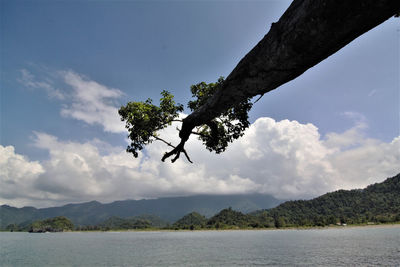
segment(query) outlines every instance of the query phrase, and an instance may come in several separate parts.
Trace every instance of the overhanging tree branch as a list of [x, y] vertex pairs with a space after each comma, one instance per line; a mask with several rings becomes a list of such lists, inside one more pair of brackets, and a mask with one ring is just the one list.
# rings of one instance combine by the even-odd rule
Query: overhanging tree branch
[[206, 103], [183, 120], [182, 128], [179, 134], [181, 141], [177, 147], [164, 155], [163, 160], [175, 154], [174, 162], [179, 156], [180, 152], [184, 151], [184, 145], [195, 127], [210, 123], [213, 119], [237, 104], [249, 98], [260, 94], [264, 94], [297, 77], [326, 58], [333, 54], [356, 38], [400, 12], [400, 0], [294, 0], [277, 23], [273, 23], [269, 32], [239, 63], [224, 82], [221, 88], [210, 97]]

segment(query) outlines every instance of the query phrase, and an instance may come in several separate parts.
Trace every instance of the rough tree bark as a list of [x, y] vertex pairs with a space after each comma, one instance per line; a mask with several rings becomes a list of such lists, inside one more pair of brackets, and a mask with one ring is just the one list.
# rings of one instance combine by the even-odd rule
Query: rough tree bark
[[234, 105], [251, 97], [268, 92], [297, 77], [326, 58], [333, 54], [356, 38], [400, 12], [400, 0], [294, 0], [277, 23], [273, 23], [269, 32], [239, 63], [226, 79], [222, 88], [212, 96], [207, 103], [184, 119], [180, 133], [181, 142], [175, 149], [165, 154], [162, 161], [175, 154], [174, 161], [178, 158], [194, 127], [207, 123]]

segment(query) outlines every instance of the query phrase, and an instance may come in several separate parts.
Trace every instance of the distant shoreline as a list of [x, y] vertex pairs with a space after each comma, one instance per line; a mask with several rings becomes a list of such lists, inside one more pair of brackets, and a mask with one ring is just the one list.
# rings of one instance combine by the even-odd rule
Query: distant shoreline
[[[272, 230], [321, 230], [340, 229], [344, 229], [367, 228], [400, 228], [400, 222], [396, 223], [380, 224], [360, 225], [348, 225], [344, 226], [338, 225], [333, 225], [321, 227], [309, 226], [311, 227], [293, 227], [273, 228], [269, 229]], [[270, 228], [265, 228], [268, 229]]]
[[340, 229], [347, 230], [345, 229], [368, 228], [400, 228], [400, 222], [396, 223], [381, 224], [361, 225], [350, 225], [344, 226], [334, 225], [322, 227], [316, 227], [312, 226], [308, 227], [293, 227], [271, 228], [244, 228], [210, 229], [205, 228], [203, 229], [198, 229], [194, 230], [186, 229], [176, 229], [178, 230], [170, 229], [155, 228], [143, 229], [131, 229], [125, 230], [123, 229], [119, 230], [97, 231], [98, 230], [90, 231], [66, 231], [69, 232], [80, 232], [84, 233], [97, 232], [107, 233], [132, 232], [190, 232], [213, 231], [222, 231], [220, 232], [229, 231], [273, 231], [278, 230], [276, 231], [283, 230], [323, 230]]
[[[358, 225], [336, 226], [336, 225], [321, 227], [309, 226], [311, 227], [293, 227], [271, 228], [244, 228], [210, 229], [198, 229], [194, 230], [186, 229], [176, 229], [178, 230], [170, 229], [139, 229], [121, 230], [99, 231], [92, 231], [95, 232], [188, 232], [211, 231], [222, 231], [220, 232], [227, 231], [264, 231], [287, 230], [324, 230], [337, 229], [341, 229], [346, 230], [344, 229], [367, 228], [400, 228], [400, 222], [398, 223], [381, 224], [365, 225]], [[93, 232], [91, 231], [72, 231], [75, 232]]]
[[[291, 230], [323, 230], [342, 229], [340, 230], [363, 228], [400, 228], [400, 221], [395, 223], [379, 224], [348, 225], [344, 226], [338, 225], [333, 225], [321, 227], [309, 226], [311, 227], [293, 227], [271, 228], [238, 228], [216, 229], [215, 228], [209, 229], [205, 228], [192, 230], [188, 229], [168, 229], [158, 228], [136, 229], [132, 229], [110, 230], [105, 231], [99, 230], [91, 230], [87, 231], [77, 230], [58, 232], [59, 233], [112, 233], [135, 232], [190, 232], [213, 231], [218, 231], [222, 232], [227, 231], [268, 231]], [[14, 233], [26, 233], [28, 232], [22, 231], [14, 231]], [[12, 232], [10, 231], [0, 230], [0, 232]]]

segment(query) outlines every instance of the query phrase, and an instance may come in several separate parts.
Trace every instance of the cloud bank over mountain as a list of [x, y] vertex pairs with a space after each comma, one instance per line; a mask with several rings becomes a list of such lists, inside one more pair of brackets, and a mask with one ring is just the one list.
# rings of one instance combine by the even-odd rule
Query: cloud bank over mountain
[[[362, 188], [369, 184], [382, 181], [386, 178], [396, 174], [400, 165], [400, 137], [396, 137], [389, 143], [364, 137], [362, 131], [365, 126], [358, 123], [352, 128], [342, 133], [331, 133], [321, 138], [317, 127], [311, 124], [302, 124], [296, 121], [283, 120], [278, 122], [271, 118], [264, 117], [256, 120], [246, 132], [245, 136], [232, 144], [224, 154], [216, 155], [208, 152], [197, 139], [192, 138], [187, 145], [188, 152], [195, 163], [191, 164], [182, 158], [174, 163], [160, 161], [161, 154], [170, 149], [160, 142], [154, 142], [136, 159], [126, 153], [123, 147], [114, 147], [96, 139], [83, 143], [60, 140], [54, 136], [40, 132], [34, 132], [33, 145], [48, 152], [49, 156], [47, 160], [33, 161], [15, 152], [13, 146], [1, 147], [0, 202], [16, 206], [31, 205], [41, 207], [93, 200], [105, 202], [122, 199], [135, 199], [200, 194], [265, 193], [283, 199], [310, 198], [337, 189]], [[165, 139], [177, 142], [176, 124], [161, 132]]]

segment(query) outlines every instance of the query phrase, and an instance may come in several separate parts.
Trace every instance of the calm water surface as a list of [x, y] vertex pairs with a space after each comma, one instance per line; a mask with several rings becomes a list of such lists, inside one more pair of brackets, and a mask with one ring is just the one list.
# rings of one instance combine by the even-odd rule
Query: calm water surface
[[400, 266], [400, 227], [376, 228], [360, 228], [312, 230], [240, 231], [205, 231], [183, 232], [136, 232], [56, 233], [40, 234], [18, 233], [0, 233], [0, 266], [251, 266], [280, 265], [291, 266], [308, 265], [331, 266]]

